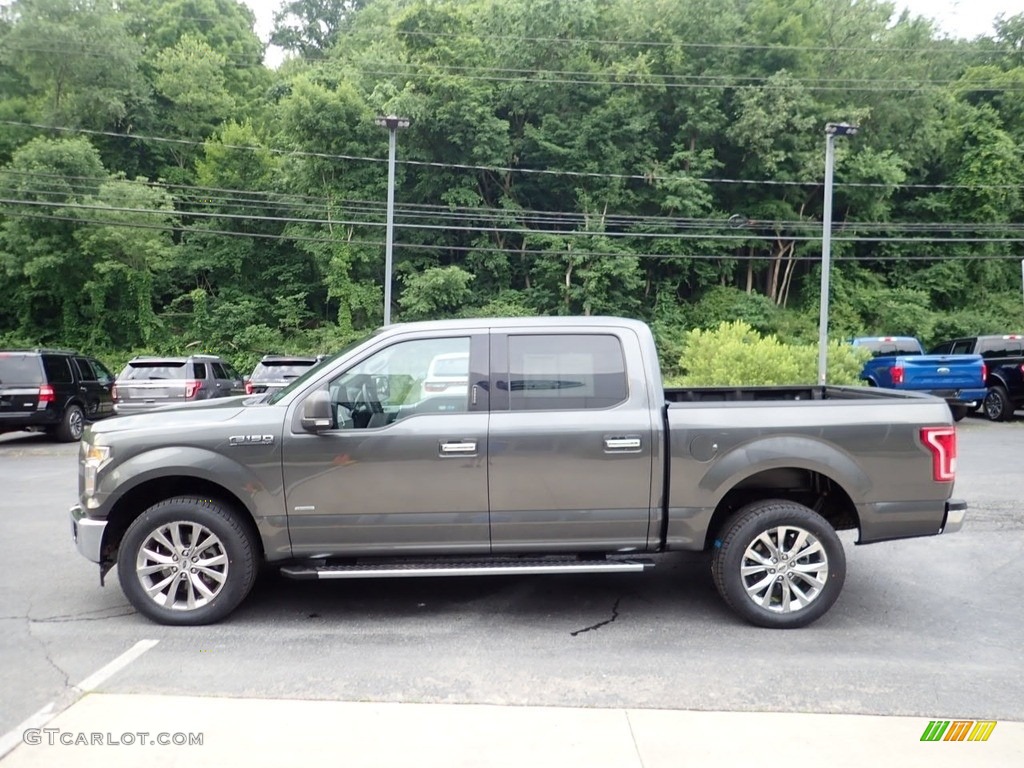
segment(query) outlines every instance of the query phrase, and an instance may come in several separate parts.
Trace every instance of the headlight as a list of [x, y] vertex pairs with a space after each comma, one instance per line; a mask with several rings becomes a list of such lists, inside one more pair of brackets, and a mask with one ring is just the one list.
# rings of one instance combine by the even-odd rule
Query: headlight
[[84, 470], [84, 492], [87, 497], [94, 496], [98, 472], [110, 461], [112, 454], [110, 446], [92, 444], [87, 447], [83, 446], [84, 450], [82, 461]]

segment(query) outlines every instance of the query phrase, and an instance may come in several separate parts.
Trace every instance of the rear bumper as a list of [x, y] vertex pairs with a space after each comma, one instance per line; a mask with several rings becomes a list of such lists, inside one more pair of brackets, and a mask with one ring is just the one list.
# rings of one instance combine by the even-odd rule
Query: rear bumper
[[0, 411], [0, 432], [15, 431], [36, 428], [43, 428], [56, 425], [60, 421], [56, 412], [50, 409], [40, 410], [26, 410], [21, 412], [7, 413]]
[[951, 499], [946, 502], [946, 509], [942, 527], [940, 533], [952, 533], [960, 531], [963, 525], [966, 516], [967, 504], [965, 501]]
[[945, 399], [951, 405], [980, 406], [987, 394], [987, 388], [980, 389], [946, 390], [933, 390], [929, 393]]
[[101, 551], [104, 533], [107, 522], [88, 518], [81, 505], [74, 505], [70, 510], [73, 539], [79, 552], [90, 561], [96, 563], [101, 563]]

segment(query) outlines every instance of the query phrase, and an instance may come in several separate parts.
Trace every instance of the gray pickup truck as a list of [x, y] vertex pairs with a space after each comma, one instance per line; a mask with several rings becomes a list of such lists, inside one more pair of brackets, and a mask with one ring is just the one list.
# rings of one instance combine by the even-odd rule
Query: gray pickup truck
[[70, 510], [78, 551], [100, 566], [100, 580], [116, 564], [124, 594], [139, 612], [162, 624], [196, 625], [218, 621], [244, 601], [262, 563], [277, 563], [287, 577], [314, 579], [642, 571], [654, 564], [647, 554], [681, 550], [710, 551], [714, 583], [734, 612], [759, 626], [785, 628], [807, 625], [830, 609], [845, 582], [845, 554], [836, 530], [858, 529], [860, 544], [960, 530], [967, 504], [952, 499], [957, 436], [945, 401], [926, 395], [856, 387], [809, 386], [746, 388], [663, 389], [654, 341], [647, 325], [630, 319], [589, 317], [441, 321], [391, 326], [342, 351], [271, 396], [223, 398], [90, 424], [80, 444], [79, 503]]

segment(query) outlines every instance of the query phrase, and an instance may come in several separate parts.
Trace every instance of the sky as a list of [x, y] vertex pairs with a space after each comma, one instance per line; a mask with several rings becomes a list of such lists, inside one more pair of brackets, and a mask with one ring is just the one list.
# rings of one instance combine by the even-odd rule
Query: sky
[[[972, 38], [992, 32], [992, 24], [998, 14], [1002, 13], [1007, 17], [1024, 13], [1024, 0], [893, 0], [897, 14], [905, 7], [910, 10], [912, 15], [930, 17], [938, 23], [940, 31], [952, 37]], [[254, 12], [257, 18], [256, 31], [264, 43], [268, 40], [273, 24], [273, 14], [282, 4], [284, 0], [243, 0]], [[282, 58], [282, 51], [272, 47], [267, 54], [266, 63], [270, 66], [276, 66]]]

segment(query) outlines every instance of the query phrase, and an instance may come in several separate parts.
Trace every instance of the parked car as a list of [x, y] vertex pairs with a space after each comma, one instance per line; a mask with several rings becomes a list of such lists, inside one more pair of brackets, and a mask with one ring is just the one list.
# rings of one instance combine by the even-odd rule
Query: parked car
[[438, 395], [442, 394], [449, 396], [466, 395], [468, 391], [469, 367], [469, 354], [465, 352], [439, 354], [433, 357], [428, 367], [422, 387], [425, 396]]
[[[857, 530], [859, 544], [957, 532], [963, 524], [967, 503], [953, 498], [958, 435], [945, 402], [920, 393], [833, 386], [663, 388], [653, 333], [640, 321], [605, 317], [471, 319], [393, 325], [348, 348], [265, 400], [246, 397], [155, 411], [116, 425], [90, 425], [80, 450], [78, 503], [69, 511], [77, 549], [105, 574], [115, 565], [127, 600], [142, 614], [162, 624], [193, 625], [218, 621], [242, 603], [262, 566], [277, 564], [289, 578], [318, 579], [642, 572], [656, 563], [642, 554], [692, 550], [708, 553], [714, 582], [728, 607], [755, 625], [778, 628], [803, 627], [828, 612], [843, 588], [847, 562], [838, 530]], [[468, 355], [470, 396], [420, 396], [432, 360], [452, 352]], [[891, 560], [873, 560], [877, 568], [899, 571], [899, 553]]]
[[987, 365], [986, 385], [987, 392], [982, 404], [983, 413], [992, 421], [1001, 421], [1011, 418], [1015, 410], [1024, 407], [1024, 334], [999, 334], [965, 337], [943, 342], [932, 349], [931, 354], [980, 354]]
[[919, 340], [913, 337], [882, 336], [853, 338], [852, 345], [870, 350], [872, 355], [861, 371], [860, 378], [872, 386], [923, 392], [945, 399], [955, 420], [959, 421], [982, 404], [987, 394], [986, 381], [986, 365], [980, 354], [952, 354], [948, 353], [925, 355]]
[[0, 433], [27, 429], [46, 432], [60, 441], [71, 442], [81, 438], [86, 422], [106, 417], [114, 414], [112, 388], [114, 376], [99, 360], [73, 351], [45, 349], [0, 351]]
[[127, 414], [150, 410], [160, 406], [246, 394], [243, 378], [223, 359], [214, 355], [197, 354], [184, 357], [137, 357], [128, 362], [117, 378], [114, 395], [116, 414]]
[[274, 392], [282, 388], [322, 360], [322, 356], [309, 357], [271, 354], [263, 356], [246, 381], [245, 390], [247, 394], [252, 394]]

